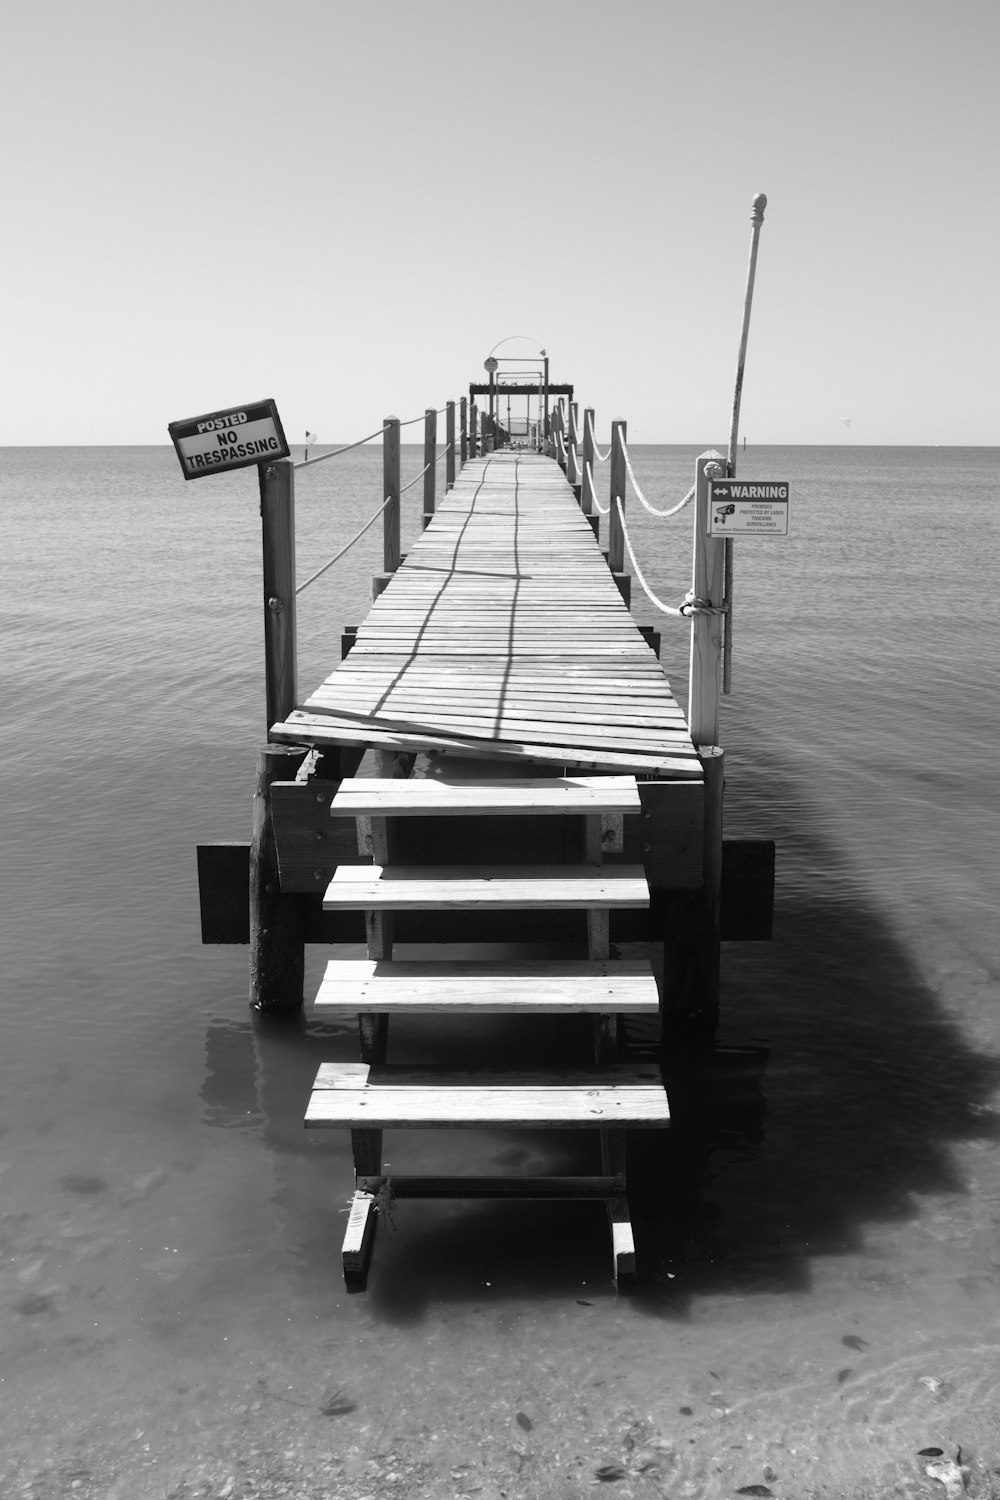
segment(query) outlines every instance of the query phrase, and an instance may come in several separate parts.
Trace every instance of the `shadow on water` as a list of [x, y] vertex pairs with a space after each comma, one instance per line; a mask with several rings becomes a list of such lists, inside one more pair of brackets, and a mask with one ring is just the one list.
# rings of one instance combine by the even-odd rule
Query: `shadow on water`
[[[864, 884], [832, 841], [819, 835], [793, 780], [777, 777], [772, 764], [768, 774], [780, 857], [774, 941], [726, 946], [723, 961], [723, 1023], [715, 1047], [683, 1049], [631, 1030], [634, 1051], [661, 1057], [673, 1112], [672, 1129], [630, 1137], [630, 1196], [639, 1262], [635, 1304], [662, 1318], [684, 1317], [698, 1295], [809, 1292], [816, 1256], [864, 1252], [866, 1230], [915, 1216], [921, 1196], [965, 1193], [951, 1150], [961, 1140], [999, 1138], [992, 1100], [1000, 1081], [1000, 1059], [975, 1050], [926, 983], [894, 928], [874, 908]], [[430, 1305], [490, 1298], [599, 1298], [611, 1291], [609, 1238], [601, 1205], [404, 1203], [380, 1229], [368, 1294], [373, 1310], [400, 1323], [420, 1319]], [[288, 1240], [311, 1284], [340, 1289], [339, 1247], [352, 1180], [349, 1141], [303, 1131], [302, 1117], [317, 1064], [324, 1059], [357, 1056], [354, 1028], [318, 1026], [301, 1017], [292, 1021], [257, 1020], [213, 1027], [209, 1034], [204, 1102], [216, 1124], [258, 1126], [273, 1155]], [[579, 1135], [442, 1131], [414, 1133], [399, 1145], [401, 1170], [567, 1172], [597, 1169]], [[466, 1060], [478, 1037], [482, 1062], [522, 1064], [528, 1049], [537, 1062], [586, 1056], [588, 1028], [564, 1021], [517, 1023], [497, 1017], [480, 1032], [437, 1029], [396, 1033], [393, 1058]], [[790, 862], [799, 872], [782, 887], [782, 874]], [[398, 1143], [386, 1135], [386, 1158]]]

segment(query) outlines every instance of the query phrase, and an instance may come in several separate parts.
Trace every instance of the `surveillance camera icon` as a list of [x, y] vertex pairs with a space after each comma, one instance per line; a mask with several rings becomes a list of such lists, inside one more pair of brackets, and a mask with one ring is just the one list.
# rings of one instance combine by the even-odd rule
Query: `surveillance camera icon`
[[723, 506], [717, 506], [715, 511], [717, 523], [721, 525], [725, 525], [727, 517], [736, 513], [736, 505], [733, 503]]

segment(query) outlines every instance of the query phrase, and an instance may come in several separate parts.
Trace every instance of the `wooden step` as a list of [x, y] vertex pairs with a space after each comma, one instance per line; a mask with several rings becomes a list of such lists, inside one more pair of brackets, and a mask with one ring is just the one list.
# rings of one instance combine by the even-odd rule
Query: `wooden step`
[[339, 866], [323, 897], [323, 910], [361, 909], [375, 911], [427, 909], [504, 909], [543, 908], [561, 909], [644, 908], [649, 905], [649, 891], [642, 865], [600, 866], [586, 864], [544, 866]]
[[625, 1185], [621, 1177], [609, 1176], [494, 1175], [486, 1176], [436, 1176], [394, 1173], [357, 1176], [357, 1188], [360, 1193], [376, 1196], [388, 1189], [393, 1199], [548, 1199], [579, 1200], [602, 1199], [622, 1194]]
[[606, 1129], [665, 1128], [670, 1122], [669, 1108], [659, 1069], [655, 1065], [618, 1064], [595, 1069], [536, 1070], [520, 1072], [464, 1072], [432, 1067], [415, 1069], [363, 1063], [328, 1063], [320, 1065], [305, 1117], [306, 1128], [345, 1128], [368, 1130], [391, 1128], [483, 1127], [548, 1129], [589, 1127]]
[[350, 778], [342, 781], [330, 807], [333, 815], [382, 816], [448, 814], [613, 814], [640, 813], [641, 805], [635, 779], [631, 776], [583, 777], [564, 776], [548, 778], [463, 780]]
[[[625, 1131], [636, 1128], [665, 1128], [669, 1123], [669, 1108], [659, 1069], [652, 1065], [611, 1065], [599, 1069], [535, 1070], [528, 1072], [457, 1072], [441, 1068], [407, 1068], [341, 1063], [320, 1066], [305, 1118], [306, 1128], [350, 1128], [355, 1161], [356, 1185], [343, 1245], [344, 1275], [350, 1287], [365, 1286], [380, 1212], [391, 1212], [394, 1199], [408, 1197], [604, 1199], [611, 1231], [613, 1276], [619, 1284], [635, 1275], [635, 1249], [627, 1197]], [[600, 1132], [603, 1172], [589, 1177], [510, 1176], [389, 1176], [381, 1166], [381, 1131], [386, 1128], [464, 1127], [498, 1128], [595, 1128]]]
[[502, 1013], [565, 1014], [657, 1014], [659, 1007], [657, 985], [647, 960], [451, 961], [358, 960], [333, 960], [328, 964], [315, 999], [315, 1013], [321, 1017], [372, 1013], [379, 1014]]

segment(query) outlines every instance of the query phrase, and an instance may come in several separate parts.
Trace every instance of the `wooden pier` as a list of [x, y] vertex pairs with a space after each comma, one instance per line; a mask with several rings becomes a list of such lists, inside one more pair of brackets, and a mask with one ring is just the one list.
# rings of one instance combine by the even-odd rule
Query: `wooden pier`
[[[399, 549], [399, 423], [385, 423], [384, 570], [374, 578], [372, 611], [345, 639], [345, 658], [300, 702], [295, 694], [292, 465], [261, 466], [264, 535], [293, 555], [264, 560], [270, 734], [259, 761], [252, 846], [199, 849], [205, 940], [250, 940], [253, 1002], [262, 1009], [296, 1009], [301, 1003], [304, 942], [367, 943], [366, 960], [331, 958], [314, 1002], [319, 1016], [359, 1018], [359, 1061], [321, 1065], [305, 1113], [305, 1127], [350, 1130], [357, 1181], [342, 1258], [349, 1283], [364, 1285], [380, 1210], [390, 1197], [591, 1197], [607, 1203], [616, 1280], [635, 1272], [625, 1153], [626, 1132], [666, 1128], [671, 1114], [659, 1067], [629, 1061], [621, 1049], [620, 1016], [662, 1016], [665, 1033], [711, 1035], [718, 1013], [720, 938], [769, 936], [772, 848], [724, 845], [722, 824], [723, 756], [717, 743], [724, 544], [707, 536], [705, 476], [718, 454], [698, 460], [690, 632], [691, 698], [687, 718], [674, 698], [651, 639], [632, 619], [622, 545], [623, 509], [611, 506], [608, 552], [601, 552], [594, 504], [592, 445], [580, 442], [576, 408], [557, 408], [538, 452], [513, 447], [497, 422], [463, 403], [460, 436], [450, 402], [448, 480], [440, 496], [434, 483], [435, 425], [425, 422], [424, 526], [403, 558]], [[407, 1068], [390, 1062], [390, 1019], [455, 1013], [592, 1017], [593, 1066], [525, 1067], [514, 1074], [478, 1069]], [[427, 1126], [591, 1130], [600, 1144], [600, 1169], [583, 1176], [405, 1176], [382, 1169], [382, 1130]], [[538, 959], [482, 960], [449, 956], [449, 943], [538, 944]], [[662, 991], [649, 961], [617, 956], [619, 942], [656, 943], [663, 959]], [[616, 423], [610, 497], [624, 498], [625, 423]], [[397, 961], [394, 943], [425, 943], [427, 957]], [[228, 896], [250, 893], [247, 931]], [[545, 952], [570, 942], [575, 958]]]
[[366, 745], [402, 751], [444, 751], [497, 760], [637, 771], [662, 777], [701, 781], [701, 767], [684, 719], [659, 664], [633, 622], [576, 498], [556, 461], [540, 455], [504, 451], [469, 461], [358, 631], [348, 659], [288, 718], [272, 728], [273, 739], [327, 746], [357, 743], [362, 723]]

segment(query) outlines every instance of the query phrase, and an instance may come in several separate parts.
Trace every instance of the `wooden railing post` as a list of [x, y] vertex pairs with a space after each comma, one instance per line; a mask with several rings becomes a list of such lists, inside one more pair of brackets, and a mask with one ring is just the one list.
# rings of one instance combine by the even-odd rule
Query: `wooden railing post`
[[[719, 681], [722, 644], [722, 614], [700, 613], [697, 609], [691, 615], [689, 674], [689, 729], [694, 746], [716, 746], [719, 739]], [[709, 479], [726, 476], [725, 460], [720, 453], [710, 450], [697, 459], [692, 578], [691, 592], [697, 604], [719, 607], [724, 602], [725, 539], [709, 536]]]
[[568, 442], [567, 447], [567, 479], [577, 493], [580, 485], [578, 457], [578, 432], [577, 428], [578, 414], [578, 407], [576, 402], [569, 402]]
[[594, 463], [594, 409], [588, 407], [584, 412], [583, 457], [583, 471], [581, 495], [581, 503], [584, 513], [589, 515], [594, 513], [593, 467]]
[[455, 401], [448, 401], [446, 405], [446, 446], [445, 473], [446, 491], [451, 489], [454, 485], [456, 472], [455, 455]]
[[702, 825], [702, 889], [667, 894], [665, 914], [663, 1014], [665, 1027], [693, 1039], [709, 1039], [718, 1022], [720, 978], [720, 921], [723, 839], [724, 753], [719, 744], [719, 687], [721, 652], [721, 615], [698, 611], [698, 606], [717, 606], [722, 602], [724, 582], [724, 540], [708, 535], [708, 479], [726, 475], [723, 455], [711, 450], [697, 459], [692, 586], [691, 642], [688, 717], [691, 737], [700, 759], [704, 781], [704, 807]]
[[469, 457], [468, 434], [467, 400], [464, 396], [460, 401], [460, 451], [461, 467], [465, 465]]
[[627, 433], [627, 423], [623, 420], [617, 419], [612, 422], [612, 447], [610, 463], [610, 477], [609, 494], [610, 502], [608, 544], [608, 565], [613, 573], [624, 572], [624, 537], [617, 502], [620, 498], [624, 511], [626, 484], [626, 473], [623, 446]]
[[429, 407], [425, 412], [424, 435], [423, 515], [423, 526], [426, 527], [435, 510], [436, 482], [437, 411]]
[[562, 398], [560, 398], [552, 413], [553, 454], [565, 474], [566, 468], [565, 426], [564, 422]]
[[372, 582], [373, 599], [384, 590], [400, 562], [400, 419], [390, 415], [383, 421], [383, 501], [388, 501], [383, 512], [383, 573], [374, 576]]
[[260, 506], [262, 521], [264, 627], [267, 730], [275, 723], [284, 721], [295, 707], [296, 689], [296, 605], [295, 580], [294, 466], [290, 458], [259, 465]]
[[478, 436], [477, 432], [478, 414], [478, 410], [475, 401], [471, 402], [470, 419], [469, 446], [469, 452], [471, 457], [476, 457], [478, 449]]
[[610, 502], [608, 540], [608, 564], [626, 606], [630, 606], [631, 577], [625, 570], [625, 544], [622, 517], [625, 507], [626, 485], [626, 473], [624, 447], [627, 431], [627, 423], [621, 419], [615, 419], [612, 423], [612, 438], [610, 462]]

